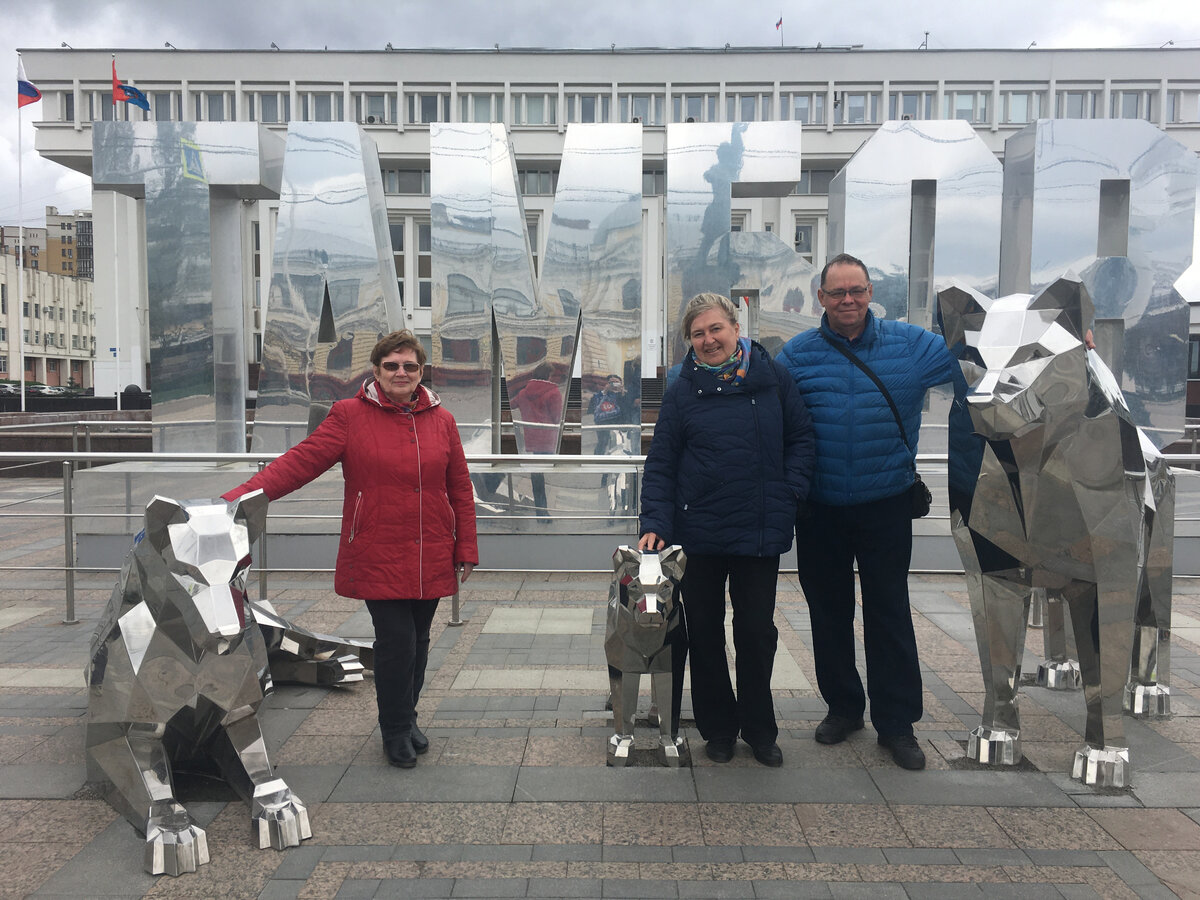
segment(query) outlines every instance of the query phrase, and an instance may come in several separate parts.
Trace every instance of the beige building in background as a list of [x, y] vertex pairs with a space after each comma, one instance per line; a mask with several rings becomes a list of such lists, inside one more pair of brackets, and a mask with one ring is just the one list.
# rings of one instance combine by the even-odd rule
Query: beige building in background
[[40, 382], [48, 385], [87, 388], [94, 386], [95, 328], [93, 312], [93, 281], [26, 268], [23, 274], [23, 296], [20, 290], [15, 256], [3, 254], [0, 258], [0, 380], [20, 380], [20, 357], [23, 350], [26, 382]]

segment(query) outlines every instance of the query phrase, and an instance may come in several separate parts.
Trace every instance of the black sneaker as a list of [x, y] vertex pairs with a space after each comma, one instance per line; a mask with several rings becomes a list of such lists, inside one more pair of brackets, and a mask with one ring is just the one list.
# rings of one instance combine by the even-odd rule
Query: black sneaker
[[777, 743], [773, 743], [756, 746], [752, 746], [753, 755], [757, 762], [768, 767], [780, 767], [783, 763], [783, 755]]
[[917, 740], [913, 734], [899, 734], [901, 735], [878, 736], [878, 744], [890, 750], [894, 762], [899, 766], [908, 770], [923, 770], [926, 766], [926, 758]]
[[715, 739], [707, 742], [705, 749], [706, 754], [710, 760], [719, 763], [727, 763], [732, 760], [734, 753], [734, 739]]
[[864, 721], [861, 717], [853, 719], [829, 713], [818, 726], [814, 735], [817, 742], [829, 745], [837, 744], [845, 741], [849, 734], [863, 729]]

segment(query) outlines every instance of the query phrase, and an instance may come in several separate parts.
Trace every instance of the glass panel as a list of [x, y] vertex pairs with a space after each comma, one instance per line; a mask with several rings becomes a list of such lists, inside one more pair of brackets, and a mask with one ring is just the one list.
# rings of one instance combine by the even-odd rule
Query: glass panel
[[698, 122], [704, 121], [703, 106], [703, 102], [704, 98], [701, 96], [688, 96], [686, 99], [686, 117]]
[[596, 120], [596, 97], [593, 95], [584, 95], [580, 97], [580, 116], [579, 121], [582, 123], [594, 123]]
[[639, 119], [642, 123], [650, 123], [650, 99], [649, 95], [635, 95], [633, 98], [633, 115]]
[[525, 95], [525, 120], [527, 124], [535, 125], [546, 124], [545, 115], [545, 99], [544, 95]]
[[157, 92], [153, 94], [154, 118], [158, 121], [170, 121], [172, 118], [172, 94], [168, 92]]
[[847, 113], [846, 122], [849, 124], [861, 124], [866, 122], [866, 95], [860, 94], [851, 94], [846, 97], [847, 107]]
[[752, 95], [748, 96], [743, 96], [739, 98], [739, 117], [741, 121], [749, 122], [757, 120], [756, 107], [756, 97]]
[[219, 122], [225, 120], [224, 106], [225, 98], [223, 93], [207, 93], [207, 121]]
[[1024, 93], [1014, 93], [1009, 95], [1009, 105], [1008, 122], [1018, 124], [1029, 122], [1029, 95]]
[[279, 116], [278, 94], [260, 94], [260, 121], [267, 123], [276, 123], [280, 121]]

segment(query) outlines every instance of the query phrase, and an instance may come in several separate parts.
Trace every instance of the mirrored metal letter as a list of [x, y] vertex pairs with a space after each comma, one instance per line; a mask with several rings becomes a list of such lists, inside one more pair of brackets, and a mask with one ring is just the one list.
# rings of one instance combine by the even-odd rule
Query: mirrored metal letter
[[376, 343], [402, 320], [376, 144], [355, 124], [295, 122], [289, 125], [266, 318], [253, 445], [255, 450], [287, 450], [316, 428], [335, 401], [353, 396], [371, 372], [370, 354]]
[[[282, 142], [265, 128], [254, 124], [178, 122], [96, 122], [93, 126], [93, 185], [96, 190], [110, 190], [145, 199], [149, 347], [154, 424], [154, 450], [165, 452], [195, 451], [244, 452], [246, 378], [240, 201], [278, 196]], [[141, 281], [130, 272], [124, 286]]]

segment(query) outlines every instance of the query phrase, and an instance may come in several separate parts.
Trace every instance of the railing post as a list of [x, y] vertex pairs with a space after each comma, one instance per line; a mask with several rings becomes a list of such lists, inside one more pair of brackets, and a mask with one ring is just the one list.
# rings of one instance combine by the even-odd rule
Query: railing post
[[63, 462], [63, 492], [64, 538], [65, 588], [66, 608], [63, 624], [79, 624], [75, 612], [75, 558], [73, 524], [73, 462], [68, 460]]
[[[266, 602], [268, 598], [267, 549], [267, 533], [269, 522], [269, 515], [264, 518], [263, 530], [260, 538], [259, 585], [259, 594], [260, 602]], [[259, 460], [258, 471], [262, 471], [266, 464]]]
[[451, 612], [451, 616], [447, 623], [448, 626], [461, 626], [465, 624], [467, 620], [461, 618], [461, 604], [459, 591], [457, 589], [452, 597]]

